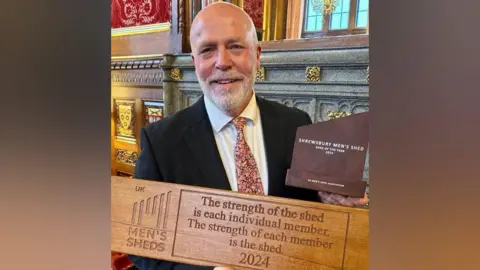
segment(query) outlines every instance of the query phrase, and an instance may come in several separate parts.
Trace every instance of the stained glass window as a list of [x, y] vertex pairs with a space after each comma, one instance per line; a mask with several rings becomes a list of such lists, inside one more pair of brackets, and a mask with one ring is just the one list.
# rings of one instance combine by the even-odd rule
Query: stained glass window
[[350, 0], [337, 0], [335, 3], [335, 8], [332, 13], [331, 15], [330, 24], [330, 30], [348, 29], [349, 19], [350, 4]]
[[305, 2], [307, 6], [306, 8], [305, 25], [305, 31], [321, 31], [323, 27], [323, 12], [322, 14], [323, 6], [323, 0], [309, 0]]
[[369, 0], [357, 0], [356, 22], [356, 27], [363, 28], [367, 26], [368, 22], [368, 16]]
[[[302, 37], [311, 37], [335, 35], [365, 34], [369, 19], [369, 0], [334, 0], [330, 1], [320, 0], [305, 0], [303, 29]], [[333, 9], [329, 15], [323, 15], [325, 4], [327, 9], [331, 8], [330, 4], [333, 4]], [[324, 24], [326, 28], [324, 32]]]

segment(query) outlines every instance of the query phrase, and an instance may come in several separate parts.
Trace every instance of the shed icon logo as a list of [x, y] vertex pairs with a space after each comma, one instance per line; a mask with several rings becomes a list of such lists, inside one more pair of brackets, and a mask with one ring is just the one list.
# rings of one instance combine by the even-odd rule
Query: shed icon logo
[[153, 227], [166, 230], [170, 204], [171, 192], [170, 190], [169, 192], [160, 194], [155, 196], [144, 199], [138, 202], [134, 202], [132, 211], [131, 224], [135, 225]]

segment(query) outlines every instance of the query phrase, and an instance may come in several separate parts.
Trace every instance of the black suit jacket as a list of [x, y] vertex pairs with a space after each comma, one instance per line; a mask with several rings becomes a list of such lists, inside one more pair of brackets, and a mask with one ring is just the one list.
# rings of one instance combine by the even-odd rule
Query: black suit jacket
[[[134, 178], [161, 181], [174, 183], [227, 190], [231, 190], [230, 185], [217, 148], [211, 124], [205, 108], [203, 96], [194, 105], [160, 121], [149, 125], [142, 129], [140, 138], [141, 152], [136, 164]], [[286, 171], [290, 166], [297, 127], [312, 123], [310, 117], [303, 111], [261, 98], [256, 97], [261, 116], [268, 169], [269, 186], [268, 195], [274, 196], [313, 201], [318, 201], [317, 192], [285, 186]], [[133, 263], [141, 270], [156, 270], [173, 269], [177, 270], [212, 269], [212, 267], [202, 267], [130, 256]]]

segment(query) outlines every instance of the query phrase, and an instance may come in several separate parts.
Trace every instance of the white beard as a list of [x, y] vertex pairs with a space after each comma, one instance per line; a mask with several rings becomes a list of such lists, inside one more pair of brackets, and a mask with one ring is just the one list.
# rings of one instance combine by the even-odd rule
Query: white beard
[[244, 81], [238, 86], [234, 88], [230, 89], [226, 91], [222, 89], [209, 89], [207, 83], [203, 80], [199, 80], [200, 86], [205, 96], [214, 103], [217, 107], [223, 111], [228, 114], [239, 109], [243, 105], [247, 103], [251, 97], [253, 90], [255, 69], [250, 77], [245, 77]]

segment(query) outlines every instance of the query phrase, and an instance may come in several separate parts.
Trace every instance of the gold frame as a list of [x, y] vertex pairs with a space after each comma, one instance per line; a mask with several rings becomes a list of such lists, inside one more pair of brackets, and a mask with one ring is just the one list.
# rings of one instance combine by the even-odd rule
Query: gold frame
[[243, 8], [244, 0], [232, 0], [231, 3], [232, 4], [233, 4], [241, 8], [242, 10]]
[[146, 25], [120, 28], [115, 28], [111, 29], [111, 37], [127, 36], [131, 35], [144, 34], [161, 32], [170, 31], [171, 29], [171, 24], [170, 22], [167, 22], [163, 23], [158, 23]]
[[[284, 0], [264, 0], [263, 15], [263, 36], [262, 41], [282, 40], [286, 37], [283, 36], [284, 25], [284, 21], [286, 20], [285, 14], [285, 10], [287, 7], [287, 2]], [[275, 3], [275, 7], [272, 13], [272, 3]]]
[[270, 31], [271, 33], [270, 26], [270, 18], [271, 4], [271, 0], [264, 0], [263, 22], [263, 29], [262, 41], [266, 41], [270, 40]]
[[275, 9], [276, 11], [275, 18], [274, 35], [273, 39], [276, 40], [281, 40], [285, 38], [283, 35], [284, 29], [284, 23], [286, 19], [285, 16], [285, 11], [287, 7], [287, 1], [285, 0], [277, 0]]
[[164, 56], [164, 54], [152, 54], [148, 55], [137, 55], [119, 56], [112, 56], [111, 59], [113, 61], [126, 61], [134, 59], [135, 60], [147, 60], [152, 59], [163, 58]]

